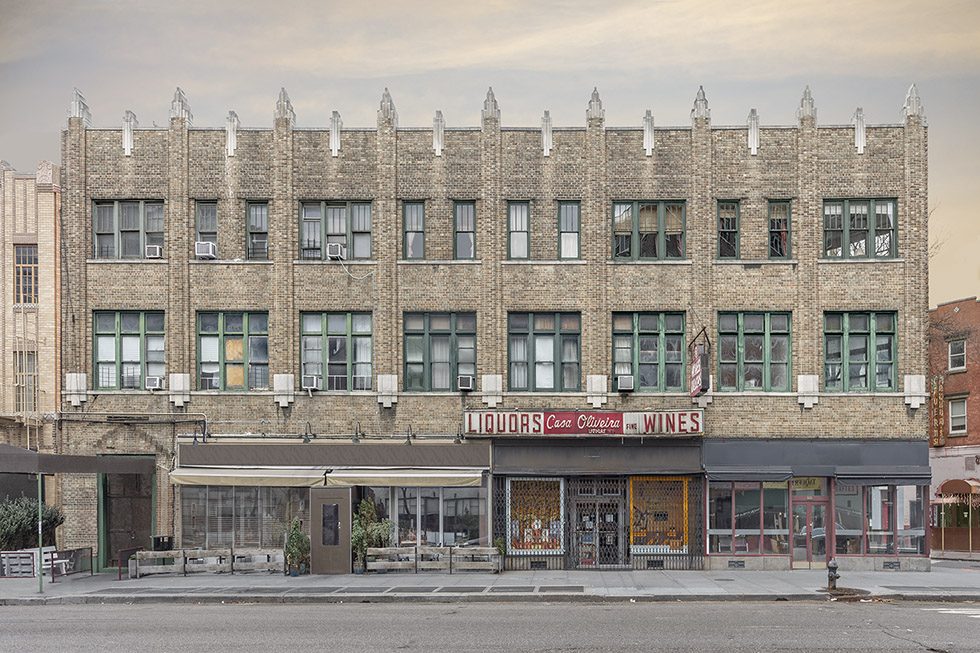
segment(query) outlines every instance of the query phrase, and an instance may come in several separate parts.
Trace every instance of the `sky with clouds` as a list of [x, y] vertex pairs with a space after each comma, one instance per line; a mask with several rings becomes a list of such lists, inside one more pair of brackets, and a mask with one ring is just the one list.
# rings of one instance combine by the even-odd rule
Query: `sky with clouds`
[[555, 126], [583, 125], [591, 87], [599, 86], [609, 126], [640, 125], [644, 110], [652, 108], [658, 126], [686, 125], [697, 86], [705, 86], [714, 124], [743, 124], [750, 108], [758, 109], [762, 124], [793, 124], [802, 88], [811, 85], [821, 124], [848, 124], [856, 106], [863, 106], [868, 123], [898, 123], [908, 84], [918, 84], [929, 124], [931, 234], [934, 252], [930, 277], [930, 304], [980, 294], [980, 217], [972, 212], [980, 165], [980, 7], [978, 0], [741, 0], [538, 1], [498, 0], [335, 1], [331, 0], [171, 0], [165, 3], [136, 0], [0, 0], [0, 157], [29, 172], [39, 159], [60, 160], [59, 135], [74, 86], [86, 95], [96, 127], [120, 126], [125, 109], [134, 110], [142, 126], [167, 125], [170, 100], [177, 85], [187, 92], [197, 126], [222, 126], [228, 109], [236, 110], [244, 126], [269, 127], [279, 86], [288, 88], [300, 126], [327, 126], [333, 109], [341, 112], [346, 127], [373, 126], [382, 88], [390, 88], [403, 126], [430, 126], [435, 109], [442, 109], [448, 126], [476, 126], [487, 86], [493, 85], [505, 126], [537, 126], [544, 108], [550, 110]]

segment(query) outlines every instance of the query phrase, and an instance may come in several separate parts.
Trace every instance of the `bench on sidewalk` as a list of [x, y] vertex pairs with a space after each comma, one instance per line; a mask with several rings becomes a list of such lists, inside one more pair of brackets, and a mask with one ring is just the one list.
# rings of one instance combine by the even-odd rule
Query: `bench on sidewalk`
[[216, 548], [214, 549], [187, 549], [183, 550], [185, 575], [189, 573], [232, 573], [232, 563], [233, 557], [231, 548]]
[[194, 573], [230, 573], [250, 571], [284, 571], [284, 560], [283, 551], [279, 549], [270, 549], [248, 548], [236, 549], [231, 547], [208, 549], [176, 549], [168, 551], [135, 551], [131, 559], [130, 570], [130, 578], [139, 578], [146, 575], [168, 573], [178, 573], [185, 576]]
[[147, 575], [166, 573], [180, 573], [186, 576], [184, 551], [178, 549], [167, 551], [151, 551], [141, 550], [136, 552], [132, 559], [134, 561], [131, 576], [135, 575], [137, 579]]
[[458, 571], [480, 571], [494, 573], [500, 570], [500, 558], [498, 550], [493, 547], [448, 546], [442, 547], [421, 545], [417, 546], [367, 548], [366, 571], [400, 571], [409, 570], [415, 573], [422, 571], [445, 571], [451, 574]]

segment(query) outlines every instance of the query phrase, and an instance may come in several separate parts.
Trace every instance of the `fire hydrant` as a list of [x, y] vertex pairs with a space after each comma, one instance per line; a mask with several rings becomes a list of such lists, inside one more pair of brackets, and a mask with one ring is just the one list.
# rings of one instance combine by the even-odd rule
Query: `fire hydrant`
[[837, 589], [837, 581], [840, 577], [839, 573], [837, 573], [839, 566], [835, 559], [832, 558], [827, 564], [828, 576], [828, 590], [832, 591]]

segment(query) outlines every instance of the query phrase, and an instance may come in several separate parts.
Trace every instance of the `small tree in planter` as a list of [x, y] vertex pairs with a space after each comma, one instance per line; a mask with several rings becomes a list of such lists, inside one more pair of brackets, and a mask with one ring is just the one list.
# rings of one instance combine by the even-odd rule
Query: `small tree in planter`
[[351, 536], [351, 545], [354, 558], [356, 573], [362, 573], [366, 566], [367, 548], [389, 546], [391, 541], [392, 522], [387, 519], [378, 520], [374, 502], [364, 498], [360, 503], [352, 523]]
[[294, 519], [287, 534], [285, 548], [285, 558], [287, 566], [291, 575], [295, 576], [302, 571], [308, 570], [310, 559], [310, 539], [303, 530], [299, 519]]
[[[37, 498], [20, 497], [0, 501], [0, 550], [16, 550], [36, 548], [38, 544], [37, 526], [38, 512]], [[54, 506], [42, 505], [42, 529], [44, 546], [55, 546], [55, 529], [63, 523], [65, 518], [60, 509]]]

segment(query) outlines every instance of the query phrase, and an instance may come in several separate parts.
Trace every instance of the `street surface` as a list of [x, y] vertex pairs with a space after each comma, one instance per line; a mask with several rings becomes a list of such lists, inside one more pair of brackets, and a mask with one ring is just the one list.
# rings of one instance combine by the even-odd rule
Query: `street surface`
[[353, 604], [87, 605], [0, 607], [0, 651], [138, 651], [142, 652], [315, 650], [335, 652], [360, 651], [655, 651], [724, 651], [728, 653], [768, 651], [980, 651], [980, 605], [974, 603], [802, 602], [745, 601], [741, 602], [633, 603], [597, 604], [581, 603]]

